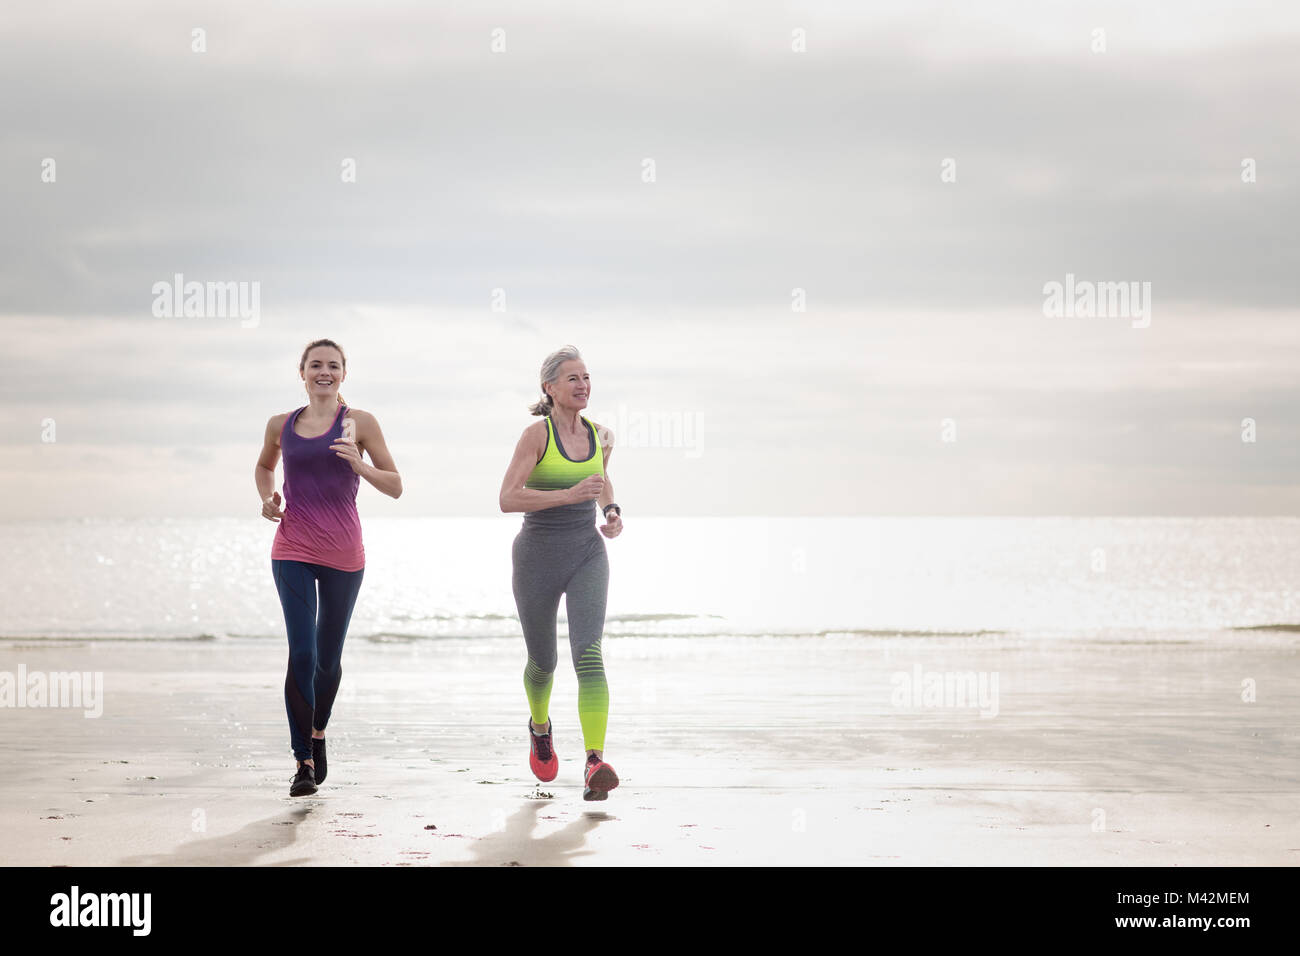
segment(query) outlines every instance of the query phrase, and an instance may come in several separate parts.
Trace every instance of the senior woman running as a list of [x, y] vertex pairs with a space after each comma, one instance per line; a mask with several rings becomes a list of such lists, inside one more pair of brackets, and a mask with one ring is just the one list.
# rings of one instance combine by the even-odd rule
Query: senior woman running
[[[542, 399], [529, 407], [532, 414], [545, 417], [524, 429], [500, 490], [501, 511], [524, 513], [523, 525], [513, 544], [513, 591], [527, 649], [524, 684], [530, 707], [530, 767], [539, 780], [549, 783], [558, 773], [548, 704], [557, 662], [557, 613], [561, 594], [565, 595], [571, 655], [578, 679], [578, 714], [587, 753], [584, 775], [584, 800], [604, 800], [619, 783], [615, 771], [603, 758], [608, 710], [608, 693], [601, 651], [609, 575], [606, 547], [600, 535], [613, 539], [622, 531], [621, 510], [613, 501], [613, 488], [607, 471], [613, 445], [613, 433], [580, 415], [591, 394], [591, 378], [577, 349], [568, 345], [547, 357], [540, 372]], [[596, 534], [597, 503], [605, 520]]]

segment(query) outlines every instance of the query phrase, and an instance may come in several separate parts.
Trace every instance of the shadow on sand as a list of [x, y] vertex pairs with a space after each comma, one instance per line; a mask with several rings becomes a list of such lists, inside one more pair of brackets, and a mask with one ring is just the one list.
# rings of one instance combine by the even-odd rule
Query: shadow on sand
[[508, 817], [503, 830], [493, 832], [476, 840], [470, 848], [474, 858], [467, 861], [445, 862], [443, 866], [519, 865], [524, 866], [566, 866], [579, 857], [594, 854], [594, 850], [584, 849], [588, 834], [601, 823], [619, 819], [605, 812], [587, 811], [559, 831], [540, 838], [533, 837], [540, 811], [550, 806], [549, 802], [532, 802]]
[[[297, 807], [277, 815], [250, 823], [233, 833], [193, 840], [183, 844], [169, 853], [147, 854], [124, 858], [119, 865], [156, 867], [167, 866], [243, 866], [256, 865], [259, 858], [290, 846], [297, 840], [298, 825], [304, 822], [316, 807], [308, 805]], [[313, 863], [310, 855], [301, 858], [279, 861], [275, 865], [285, 866]]]

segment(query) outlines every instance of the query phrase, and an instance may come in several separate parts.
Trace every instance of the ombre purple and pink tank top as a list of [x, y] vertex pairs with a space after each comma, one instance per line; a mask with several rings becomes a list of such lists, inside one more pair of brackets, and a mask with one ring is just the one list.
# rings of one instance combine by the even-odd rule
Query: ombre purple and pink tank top
[[346, 406], [340, 405], [331, 429], [321, 436], [306, 439], [295, 432], [292, 426], [306, 405], [287, 416], [280, 438], [284, 467], [284, 517], [279, 521], [270, 558], [317, 564], [345, 571], [363, 570], [365, 562], [360, 523], [355, 501], [360, 479], [350, 466], [329, 447], [342, 438]]

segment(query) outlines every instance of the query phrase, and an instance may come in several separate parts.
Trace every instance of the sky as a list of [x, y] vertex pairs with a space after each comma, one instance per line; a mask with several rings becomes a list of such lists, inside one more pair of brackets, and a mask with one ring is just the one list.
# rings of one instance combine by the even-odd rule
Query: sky
[[[0, 22], [0, 455], [0, 518], [257, 516], [253, 470], [267, 418], [306, 402], [296, 366], [306, 341], [331, 336], [347, 350], [346, 400], [377, 415], [405, 483], [398, 501], [362, 484], [361, 515], [490, 515], [547, 354], [566, 343], [580, 347], [593, 380], [588, 415], [616, 433], [610, 476], [626, 515], [1163, 515], [1300, 514], [1300, 318], [1295, 295], [1300, 268], [1300, 9], [1271, 3], [390, 3], [130, 2], [25, 4]], [[184, 310], [158, 292], [180, 281], [237, 284], [251, 307]], [[1131, 291], [1127, 307], [1107, 296], [1052, 315], [1050, 285]]]

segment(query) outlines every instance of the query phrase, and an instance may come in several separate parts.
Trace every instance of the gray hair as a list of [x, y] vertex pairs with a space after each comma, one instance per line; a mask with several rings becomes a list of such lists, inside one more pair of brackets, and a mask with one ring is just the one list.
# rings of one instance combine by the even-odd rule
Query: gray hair
[[572, 360], [581, 360], [581, 356], [577, 348], [571, 345], [567, 345], [548, 355], [542, 365], [540, 374], [543, 396], [541, 400], [529, 406], [530, 414], [544, 416], [550, 414], [554, 405], [553, 400], [545, 391], [544, 385], [556, 381], [558, 377], [560, 367], [564, 362]]

